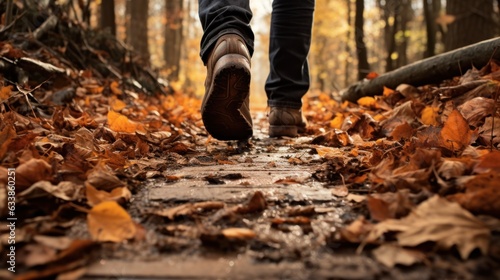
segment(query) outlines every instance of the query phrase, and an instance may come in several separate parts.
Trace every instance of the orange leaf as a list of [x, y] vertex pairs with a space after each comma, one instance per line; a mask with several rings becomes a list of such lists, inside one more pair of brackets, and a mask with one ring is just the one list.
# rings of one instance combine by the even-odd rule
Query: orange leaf
[[438, 114], [439, 109], [435, 107], [431, 106], [427, 106], [422, 110], [421, 117], [422, 123], [426, 125], [430, 125], [435, 126], [439, 125], [438, 118], [439, 120], [439, 112]]
[[126, 107], [126, 103], [119, 99], [113, 97], [110, 101], [110, 105], [113, 111], [119, 111]]
[[453, 151], [460, 151], [466, 148], [471, 142], [472, 134], [470, 130], [467, 122], [458, 110], [454, 109], [451, 113], [448, 118], [443, 128], [440, 133], [440, 146]]
[[11, 95], [12, 86], [5, 86], [0, 89], [0, 100], [4, 100], [8, 99]]
[[391, 95], [395, 92], [394, 90], [384, 86], [383, 89], [383, 96], [387, 96], [386, 97]]
[[406, 122], [404, 122], [396, 127], [391, 133], [391, 138], [397, 141], [398, 141], [402, 139], [407, 140], [405, 139], [410, 139], [413, 135], [414, 129]]
[[99, 241], [121, 242], [134, 237], [136, 232], [136, 227], [129, 214], [115, 201], [105, 201], [93, 207], [89, 212], [87, 216], [87, 223], [89, 231], [93, 239]]
[[12, 139], [16, 136], [16, 132], [14, 128], [10, 125], [6, 125], [1, 131], [0, 129], [0, 159], [2, 159], [7, 151], [10, 143], [11, 143]]
[[375, 107], [376, 105], [376, 101], [373, 97], [365, 96], [367, 97], [363, 97], [357, 100], [358, 105], [368, 107]]
[[377, 78], [379, 76], [378, 73], [374, 72], [371, 72], [366, 75], [366, 79], [371, 80]]
[[142, 125], [129, 120], [127, 117], [112, 110], [108, 112], [108, 122], [109, 128], [113, 130], [113, 131], [120, 132], [134, 133], [138, 130], [141, 131], [145, 131], [144, 127]]
[[121, 89], [119, 87], [119, 83], [117, 81], [113, 81], [110, 85], [111, 86], [109, 86], [112, 93], [116, 95], [121, 95], [123, 93]]

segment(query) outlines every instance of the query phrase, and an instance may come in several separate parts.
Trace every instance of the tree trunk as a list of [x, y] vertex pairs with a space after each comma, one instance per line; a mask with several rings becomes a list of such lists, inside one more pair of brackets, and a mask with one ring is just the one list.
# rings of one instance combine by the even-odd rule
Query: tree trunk
[[182, 26], [183, 18], [183, 0], [165, 0], [166, 17], [167, 21], [165, 28], [165, 41], [163, 49], [166, 66], [168, 70], [168, 79], [171, 81], [176, 81], [179, 79], [179, 75], [181, 56], [181, 48], [183, 37], [183, 30]]
[[455, 17], [455, 19], [448, 27], [448, 31], [445, 38], [445, 49], [448, 51], [491, 38], [495, 35], [495, 25], [493, 21], [493, 0], [478, 0], [474, 1], [454, 0], [447, 0], [446, 13]]
[[100, 28], [103, 30], [108, 30], [112, 35], [116, 36], [116, 32], [115, 11], [115, 7], [114, 0], [102, 0], [101, 6], [100, 21]]
[[439, 82], [443, 80], [452, 78], [461, 74], [473, 67], [480, 68], [484, 67], [491, 59], [500, 59], [500, 38], [495, 38], [445, 53], [416, 62], [402, 67], [391, 72], [388, 72], [372, 80], [359, 82], [342, 91], [342, 99], [354, 102], [360, 98], [366, 96], [382, 95], [383, 87], [394, 88], [403, 83], [418, 86]]
[[127, 13], [129, 16], [127, 27], [127, 43], [129, 44], [146, 59], [149, 60], [150, 54], [149, 55], [148, 36], [148, 29], [147, 25], [148, 17], [148, 8], [149, 0], [129, 0], [127, 7]]
[[[433, 8], [434, 8], [432, 4], [433, 0], [423, 0], [423, 6], [426, 28], [426, 49], [424, 53], [424, 57], [430, 57], [435, 55], [436, 37], [436, 25]], [[429, 1], [431, 1], [431, 5], [429, 5]]]
[[[350, 54], [351, 52], [350, 44], [351, 36], [351, 29], [352, 25], [351, 14], [351, 2], [350, 0], [346, 0], [347, 10], [347, 20], [348, 28], [346, 34], [345, 46], [345, 50], [346, 54]], [[344, 83], [346, 87], [349, 85], [350, 71], [350, 63], [346, 60], [345, 59], [344, 79]]]
[[364, 0], [356, 0], [355, 21], [355, 33], [356, 51], [358, 59], [358, 80], [363, 80], [370, 71], [370, 66], [368, 62], [367, 55], [367, 49], [364, 40]]
[[413, 11], [411, 5], [411, 0], [400, 1], [400, 6], [399, 11], [401, 12], [396, 13], [396, 17], [400, 18], [399, 23], [400, 21], [400, 29], [395, 34], [401, 34], [396, 41], [397, 42], [396, 49], [398, 56], [396, 63], [396, 68], [398, 68], [407, 64], [408, 64], [407, 52], [408, 40], [408, 22], [412, 20], [413, 15]]

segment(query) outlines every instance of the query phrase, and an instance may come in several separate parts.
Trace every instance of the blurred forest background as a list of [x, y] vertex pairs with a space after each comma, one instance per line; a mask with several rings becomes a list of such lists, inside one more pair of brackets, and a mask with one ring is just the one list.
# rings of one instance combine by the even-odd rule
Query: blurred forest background
[[[365, 77], [370, 73], [383, 73], [424, 58], [500, 35], [499, 10], [500, 0], [316, 0], [316, 7], [310, 61], [312, 83], [311, 90], [334, 93]], [[138, 51], [141, 56], [158, 70], [159, 75], [169, 81], [173, 87], [186, 93], [201, 96], [204, 89], [205, 69], [199, 57], [199, 44], [202, 32], [198, 16], [198, 0], [78, 0], [83, 22], [93, 27], [106, 30]], [[252, 106], [265, 106], [264, 84], [268, 70], [268, 39], [272, 0], [250, 0], [254, 16], [251, 23], [256, 38], [255, 53], [253, 58], [252, 95]]]

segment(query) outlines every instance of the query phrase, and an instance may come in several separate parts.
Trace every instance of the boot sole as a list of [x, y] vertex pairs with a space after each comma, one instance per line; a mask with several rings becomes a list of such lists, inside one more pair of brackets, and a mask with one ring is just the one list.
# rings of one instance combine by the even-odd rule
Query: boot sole
[[247, 120], [242, 114], [240, 110], [244, 101], [249, 96], [250, 78], [251, 80], [250, 67], [247, 59], [240, 55], [230, 55], [232, 54], [221, 57], [214, 67], [214, 79], [207, 96], [206, 101], [202, 110], [202, 117], [206, 130], [215, 138], [219, 140], [245, 140], [250, 138], [253, 134], [251, 120]]
[[292, 137], [296, 137], [298, 134], [299, 130], [297, 126], [293, 126], [275, 125], [270, 125], [269, 128], [269, 136], [272, 137], [279, 137], [283, 136]]

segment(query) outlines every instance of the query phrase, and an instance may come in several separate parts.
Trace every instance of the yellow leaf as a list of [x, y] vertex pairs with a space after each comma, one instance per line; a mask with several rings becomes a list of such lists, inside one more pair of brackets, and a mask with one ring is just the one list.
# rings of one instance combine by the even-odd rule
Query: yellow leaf
[[460, 151], [466, 148], [471, 142], [472, 134], [470, 130], [467, 122], [458, 110], [454, 109], [446, 121], [443, 128], [440, 133], [440, 146], [452, 151]]
[[87, 216], [87, 223], [89, 232], [94, 240], [101, 241], [121, 242], [135, 236], [136, 231], [136, 227], [129, 214], [115, 201], [105, 201], [93, 207], [89, 212]]
[[376, 100], [372, 97], [366, 96], [368, 97], [363, 97], [357, 100], [358, 105], [368, 107], [375, 107], [376, 103]]
[[439, 125], [438, 118], [439, 120], [439, 112], [438, 114], [439, 109], [435, 107], [431, 106], [427, 106], [422, 110], [421, 119], [423, 124], [428, 125], [436, 126]]
[[109, 128], [116, 132], [121, 132], [134, 133], [137, 131], [145, 131], [144, 127], [142, 125], [129, 120], [127, 117], [121, 114], [111, 110], [108, 113], [108, 122]]

